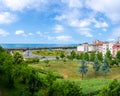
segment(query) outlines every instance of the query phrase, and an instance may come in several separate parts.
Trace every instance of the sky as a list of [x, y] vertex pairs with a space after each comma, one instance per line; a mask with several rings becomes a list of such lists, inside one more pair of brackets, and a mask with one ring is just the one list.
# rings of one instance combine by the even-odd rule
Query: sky
[[87, 42], [91, 43], [94, 40], [98, 39], [104, 41], [116, 41], [120, 35], [120, 10], [119, 12], [120, 4], [120, 0], [0, 0], [0, 43], [23, 43], [48, 44], [77, 44]]

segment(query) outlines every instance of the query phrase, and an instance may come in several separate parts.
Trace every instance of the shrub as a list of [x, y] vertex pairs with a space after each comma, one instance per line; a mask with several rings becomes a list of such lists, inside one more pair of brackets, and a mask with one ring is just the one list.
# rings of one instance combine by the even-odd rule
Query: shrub
[[26, 63], [38, 63], [39, 62], [39, 58], [27, 58], [26, 61]]
[[120, 82], [116, 81], [118, 80], [114, 80], [107, 86], [106, 86], [102, 89], [98, 95], [99, 96], [120, 96]]
[[67, 80], [59, 80], [59, 79], [55, 81], [51, 87], [50, 87], [47, 95], [50, 96], [83, 96], [82, 90], [80, 86], [75, 83], [75, 82]]

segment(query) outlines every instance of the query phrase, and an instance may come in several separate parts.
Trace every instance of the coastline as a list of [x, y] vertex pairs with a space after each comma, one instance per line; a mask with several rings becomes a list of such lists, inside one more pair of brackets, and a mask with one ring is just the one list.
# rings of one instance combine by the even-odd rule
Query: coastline
[[76, 44], [0, 44], [0, 46], [1, 46], [5, 49], [12, 49], [10, 50], [15, 49], [32, 49], [30, 50], [35, 49], [47, 49], [51, 48], [55, 49], [58, 48], [56, 49], [61, 48], [66, 48], [64, 49], [69, 48], [73, 48], [74, 46], [74, 48], [78, 45]]
[[64, 46], [62, 47], [43, 47], [31, 48], [27, 47], [29, 48], [5, 48], [3, 49], [10, 50], [35, 50], [48, 49], [75, 49], [77, 47], [75, 46]]

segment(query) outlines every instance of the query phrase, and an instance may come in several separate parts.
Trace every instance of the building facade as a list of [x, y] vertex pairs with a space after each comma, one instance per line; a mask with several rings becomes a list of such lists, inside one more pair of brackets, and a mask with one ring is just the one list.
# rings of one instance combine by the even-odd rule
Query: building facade
[[120, 51], [120, 43], [110, 42], [104, 42], [97, 40], [96, 39], [93, 43], [93, 44], [84, 43], [77, 46], [77, 51], [78, 53], [83, 52], [89, 52], [93, 51], [98, 52], [102, 52], [102, 53], [104, 57], [106, 53], [109, 49], [111, 53], [114, 57], [119, 49]]
[[113, 56], [114, 58], [119, 50], [120, 52], [120, 43], [115, 43], [117, 44], [114, 44], [112, 48], [113, 48]]

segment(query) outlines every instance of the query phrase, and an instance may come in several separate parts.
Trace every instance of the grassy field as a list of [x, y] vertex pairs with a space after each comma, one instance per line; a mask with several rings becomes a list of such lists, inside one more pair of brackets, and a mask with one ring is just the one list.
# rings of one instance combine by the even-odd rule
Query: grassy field
[[[31, 66], [35, 68], [47, 70], [51, 70], [57, 72], [59, 72], [65, 79], [76, 80], [81, 80], [81, 75], [78, 71], [78, 67], [80, 66], [80, 62], [72, 61], [67, 61], [65, 62], [61, 60], [57, 61], [55, 60], [53, 60], [49, 62], [49, 65], [51, 66], [46, 67], [46, 63], [43, 61], [39, 62], [41, 63], [36, 64], [32, 64], [28, 65]], [[89, 68], [89, 70], [84, 79], [85, 79], [89, 80], [87, 79], [101, 78], [105, 78], [104, 74], [100, 73], [99, 72], [96, 76], [95, 74], [91, 64], [88, 64]], [[106, 77], [106, 79], [120, 79], [120, 74], [119, 76], [120, 71], [120, 67], [112, 67], [111, 70], [112, 71], [108, 73]]]
[[61, 50], [41, 50], [37, 51], [33, 51], [33, 55], [34, 54], [42, 56], [60, 56], [61, 52], [62, 53], [66, 55], [68, 54], [68, 52]]
[[84, 78], [84, 80], [81, 80], [81, 75], [78, 71], [78, 67], [80, 66], [80, 62], [70, 61], [65, 61], [67, 62], [61, 61], [57, 61], [53, 60], [55, 61], [50, 61], [49, 64], [51, 66], [47, 67], [46, 68], [46, 64], [45, 62], [41, 62], [37, 64], [32, 64], [28, 65], [38, 69], [50, 70], [60, 73], [64, 78], [65, 79], [72, 80], [76, 82], [81, 85], [82, 89], [85, 94], [90, 93], [96, 92], [101, 89], [105, 86], [109, 84], [113, 79], [117, 79], [120, 80], [120, 74], [119, 76], [120, 71], [120, 67], [115, 67], [111, 68], [111, 72], [107, 74], [106, 78], [104, 75], [105, 74], [99, 73], [96, 75], [93, 70], [92, 67], [92, 65], [91, 64], [87, 64], [89, 65], [89, 70], [87, 74]]
[[[57, 61], [56, 60], [52, 60], [49, 62], [49, 66], [46, 66], [46, 63], [44, 61], [38, 62], [40, 63], [29, 64], [29, 66], [33, 66], [32, 67], [37, 69], [52, 70], [52, 71], [60, 73], [64, 78], [64, 79], [69, 80], [75, 81], [77, 83], [82, 87], [82, 90], [84, 94], [91, 94], [96, 92], [100, 90], [107, 85], [114, 79], [116, 79], [120, 80], [120, 74], [119, 76], [120, 71], [120, 67], [115, 67], [111, 68], [111, 72], [105, 77], [104, 76], [102, 73], [100, 73], [96, 75], [95, 74], [92, 68], [92, 65], [91, 64], [87, 64], [89, 65], [89, 70], [85, 77], [84, 76], [84, 80], [81, 80], [81, 75], [78, 71], [78, 67], [80, 66], [80, 62], [72, 61], [67, 61], [65, 62], [61, 60]], [[20, 92], [21, 87], [23, 90], [24, 86], [22, 85], [18, 85], [17, 88], [13, 89], [10, 89], [12, 90], [6, 88], [0, 87], [0, 92], [4, 93], [1, 95], [3, 96], [17, 96], [18, 92], [19, 94]], [[92, 95], [86, 95], [89, 96], [94, 96]], [[1, 82], [0, 85], [2, 85]], [[45, 91], [44, 89], [43, 91]]]

